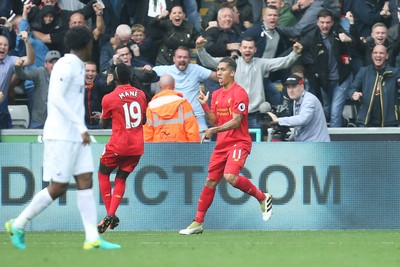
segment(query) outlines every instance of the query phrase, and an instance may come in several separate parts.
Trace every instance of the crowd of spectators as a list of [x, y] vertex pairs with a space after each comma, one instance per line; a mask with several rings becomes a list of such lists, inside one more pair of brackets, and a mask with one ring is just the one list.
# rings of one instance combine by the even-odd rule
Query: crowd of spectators
[[0, 0], [0, 129], [11, 128], [11, 119], [6, 105], [15, 103], [19, 96], [26, 96], [31, 119], [29, 128], [42, 128], [46, 115], [46, 88], [53, 64], [66, 53], [63, 43], [63, 37], [68, 29], [80, 25], [86, 25], [92, 31], [94, 38], [92, 60], [86, 63], [85, 101], [87, 126], [91, 129], [98, 129], [98, 122], [92, 116], [92, 112], [100, 112], [102, 97], [116, 88], [113, 79], [115, 66], [120, 62], [132, 68], [132, 85], [145, 91], [148, 103], [158, 91], [158, 80], [161, 75], [171, 75], [175, 80], [175, 90], [185, 97], [192, 106], [201, 130], [207, 127], [196, 97], [199, 87], [211, 92], [219, 88], [214, 68], [219, 57], [232, 56], [239, 65], [237, 80], [249, 94], [251, 127], [260, 128], [255, 119], [260, 111], [258, 106], [266, 101], [275, 107], [289, 99], [283, 82], [291, 75], [294, 64], [304, 70], [305, 90], [315, 95], [322, 104], [327, 122], [330, 127], [345, 127], [348, 123], [342, 114], [345, 103], [350, 103], [360, 110], [358, 119], [353, 118], [357, 126], [398, 126], [398, 119], [388, 122], [386, 116], [398, 118], [398, 99], [400, 56], [399, 26], [400, 12], [400, 0], [216, 0], [212, 1], [190, 0], [19, 0]]

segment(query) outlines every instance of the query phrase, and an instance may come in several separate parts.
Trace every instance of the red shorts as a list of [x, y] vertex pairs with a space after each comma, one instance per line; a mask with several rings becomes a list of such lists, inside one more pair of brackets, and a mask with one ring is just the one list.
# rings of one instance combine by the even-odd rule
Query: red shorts
[[119, 167], [119, 169], [120, 169], [127, 172], [133, 172], [133, 171], [138, 164], [141, 157], [141, 155], [126, 156], [122, 156], [115, 153], [109, 150], [105, 149], [103, 153], [100, 158], [100, 162], [104, 165], [108, 167], [113, 168]]
[[211, 156], [209, 164], [208, 174], [208, 178], [218, 182], [222, 179], [224, 174], [233, 174], [238, 176], [246, 161], [248, 155], [250, 154], [248, 150], [235, 146], [234, 146], [229, 150], [214, 150]]

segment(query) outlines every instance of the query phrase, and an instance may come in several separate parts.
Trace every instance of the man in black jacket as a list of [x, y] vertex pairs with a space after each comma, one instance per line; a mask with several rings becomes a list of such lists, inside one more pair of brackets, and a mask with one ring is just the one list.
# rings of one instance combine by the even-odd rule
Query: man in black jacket
[[342, 113], [347, 96], [348, 88], [351, 81], [351, 68], [348, 47], [354, 44], [353, 39], [338, 28], [334, 27], [334, 19], [331, 11], [324, 9], [318, 13], [317, 20], [317, 27], [306, 34], [301, 40], [304, 48], [302, 58], [302, 62], [305, 66], [306, 70], [306, 76], [310, 83], [311, 92], [317, 95], [323, 104], [326, 117], [330, 120], [330, 127], [343, 127], [343, 121]]

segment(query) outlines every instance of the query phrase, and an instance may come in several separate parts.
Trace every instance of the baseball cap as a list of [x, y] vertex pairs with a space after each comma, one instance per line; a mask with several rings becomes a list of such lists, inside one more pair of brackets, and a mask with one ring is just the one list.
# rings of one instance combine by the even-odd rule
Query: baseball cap
[[60, 52], [59, 52], [56, 50], [52, 50], [48, 52], [47, 53], [45, 57], [45, 61], [50, 61], [54, 59], [59, 59], [61, 57]]
[[284, 85], [286, 86], [291, 85], [304, 84], [304, 82], [302, 78], [298, 76], [293, 74], [294, 75], [289, 76], [286, 80], [285, 84]]

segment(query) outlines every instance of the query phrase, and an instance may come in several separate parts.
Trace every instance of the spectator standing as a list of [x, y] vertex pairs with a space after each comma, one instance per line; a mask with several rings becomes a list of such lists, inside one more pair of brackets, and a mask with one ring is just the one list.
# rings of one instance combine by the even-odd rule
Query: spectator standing
[[302, 14], [297, 23], [292, 26], [278, 26], [278, 29], [285, 35], [290, 38], [297, 38], [303, 35], [311, 29], [313, 29], [317, 20], [317, 16], [319, 12], [324, 8], [324, 2], [316, 0], [298, 0], [297, 5], [300, 9]]
[[249, 0], [217, 0], [214, 2], [210, 3], [207, 12], [203, 17], [201, 22], [203, 29], [209, 28], [209, 22], [217, 21], [217, 17], [219, 9], [221, 8], [222, 4], [226, 4], [223, 6], [228, 6], [233, 8], [235, 5], [240, 15], [239, 18], [240, 24], [244, 26], [244, 28], [249, 28], [254, 23], [252, 6], [249, 2]]
[[[93, 4], [93, 6], [96, 16], [95, 27], [92, 27], [93, 38], [93, 42], [92, 61], [93, 61], [98, 65], [99, 65], [99, 61], [100, 53], [99, 49], [100, 43], [100, 39], [103, 35], [105, 32], [105, 22], [103, 18], [103, 8], [101, 4], [97, 3]], [[71, 14], [69, 22], [69, 28], [70, 28], [83, 25], [88, 27], [88, 24], [83, 14], [79, 12], [75, 12]]]
[[[63, 29], [61, 18], [57, 16], [57, 8], [51, 5], [45, 5], [38, 11], [36, 17], [35, 15], [35, 20], [29, 22], [32, 32], [35, 38], [38, 39], [47, 45], [48, 49], [53, 50], [62, 51], [63, 47], [62, 42], [62, 37], [65, 32], [64, 27]], [[33, 8], [31, 8], [29, 14], [31, 14]], [[29, 16], [27, 20], [29, 21]]]
[[[209, 54], [214, 57], [237, 56], [239, 52], [240, 35], [242, 32], [240, 28], [236, 25], [234, 25], [234, 12], [231, 6], [222, 5], [218, 11], [217, 17], [217, 21], [210, 22], [208, 28], [204, 31], [202, 35], [207, 41], [205, 48]], [[212, 93], [215, 90], [219, 88], [219, 84], [216, 82], [211, 80], [207, 80], [204, 84], [205, 88]]]
[[172, 59], [174, 51], [180, 46], [184, 46], [188, 48], [194, 48], [196, 39], [200, 34], [195, 28], [193, 24], [185, 20], [185, 14], [183, 10], [182, 6], [174, 6], [169, 13], [167, 10], [166, 10], [153, 21], [152, 26], [162, 30], [163, 34], [162, 40], [156, 60], [156, 65], [169, 65], [173, 63], [173, 59]]
[[146, 115], [147, 121], [144, 127], [144, 137], [146, 142], [200, 142], [199, 127], [191, 105], [182, 95], [183, 94], [175, 91], [175, 83], [174, 78], [170, 75], [166, 74], [161, 76], [158, 84], [161, 91], [155, 95], [149, 103], [147, 108]]
[[[243, 39], [240, 46], [240, 52], [242, 56], [238, 57], [236, 61], [237, 65], [237, 69], [235, 72], [235, 79], [238, 84], [245, 89], [249, 96], [250, 101], [248, 109], [249, 128], [261, 128], [256, 119], [259, 111], [259, 105], [266, 101], [263, 88], [263, 82], [265, 75], [272, 71], [290, 67], [300, 56], [302, 49], [301, 43], [295, 43], [293, 46], [293, 50], [288, 56], [269, 59], [263, 58], [255, 58], [254, 55], [256, 51], [255, 43], [253, 39], [248, 37]], [[220, 58], [211, 57], [204, 49], [204, 43], [207, 41], [201, 37], [196, 41], [199, 58], [203, 65], [214, 69], [218, 64]]]
[[293, 26], [297, 21], [296, 17], [295, 17], [291, 11], [291, 6], [290, 8], [289, 4], [285, 3], [284, 0], [265, 0], [266, 6], [271, 6], [269, 5], [275, 6], [278, 10], [279, 19], [277, 24], [281, 26]]
[[388, 64], [388, 55], [386, 47], [383, 45], [377, 45], [373, 48], [372, 55], [371, 54], [373, 63], [360, 69], [355, 78], [351, 86], [352, 100], [360, 102], [356, 123], [360, 127], [397, 127], [399, 124], [399, 112], [398, 107], [399, 97], [398, 93], [400, 80], [400, 74], [398, 69], [393, 67]]
[[321, 91], [320, 99], [323, 104], [325, 114], [330, 120], [330, 127], [342, 127], [344, 123], [342, 114], [346, 99], [348, 98], [348, 90], [352, 79], [350, 58], [349, 53], [351, 46], [354, 46], [354, 39], [340, 27], [335, 27], [332, 12], [326, 9], [322, 9], [317, 16], [317, 27], [306, 34], [301, 40], [304, 47], [302, 58], [302, 62], [306, 68], [306, 76], [310, 84], [310, 88], [317, 97]]
[[294, 127], [293, 137], [294, 141], [327, 142], [330, 141], [327, 125], [323, 109], [321, 104], [317, 97], [304, 89], [304, 80], [300, 77], [296, 75], [291, 75], [287, 79], [285, 84], [289, 98], [294, 101], [293, 106], [293, 116], [279, 118], [271, 112], [268, 112], [272, 119], [273, 123], [282, 126]]
[[[147, 104], [145, 95], [143, 91], [130, 85], [131, 73], [131, 69], [123, 63], [119, 63], [115, 68], [115, 78], [118, 86], [110, 93], [103, 97], [102, 104], [102, 112], [100, 118], [100, 124], [102, 128], [107, 128], [112, 120], [112, 133], [103, 153], [100, 158], [100, 162], [98, 176], [101, 196], [105, 206], [107, 215], [98, 225], [98, 233], [104, 233], [108, 227], [113, 230], [119, 223], [119, 219], [115, 214], [124, 195], [126, 184], [126, 180], [131, 172], [135, 169], [144, 151], [143, 125], [146, 121], [145, 113]], [[115, 183], [113, 191], [111, 192], [110, 174], [118, 168], [115, 178]]]
[[[17, 34], [16, 42], [16, 46], [14, 50], [18, 56], [26, 56], [26, 51], [24, 43], [19, 36], [19, 34], [22, 30], [28, 32], [28, 38], [29, 38], [35, 53], [36, 59], [32, 65], [25, 67], [26, 70], [36, 68], [43, 67], [45, 63], [45, 58], [49, 50], [47, 46], [40, 40], [34, 37], [32, 31], [31, 33], [30, 26], [28, 20], [28, 15], [32, 7], [30, 4], [28, 4], [23, 6], [23, 12], [21, 17], [17, 17], [13, 20], [14, 28]], [[33, 107], [35, 87], [35, 83], [31, 80], [25, 79], [23, 86], [27, 95], [28, 101], [28, 108], [31, 120], [33, 116], [32, 111]], [[41, 121], [41, 127], [43, 127], [46, 116]], [[46, 90], [46, 101], [47, 99], [47, 89]], [[48, 89], [48, 80], [47, 82], [47, 87]]]
[[47, 116], [47, 104], [50, 76], [52, 72], [54, 65], [58, 60], [61, 56], [59, 52], [54, 50], [50, 50], [46, 55], [45, 59], [44, 66], [33, 68], [27, 69], [23, 69], [22, 66], [23, 61], [20, 59], [17, 60], [15, 64], [15, 73], [18, 79], [25, 80], [32, 80], [34, 85], [33, 90], [31, 118], [29, 126], [30, 129], [43, 129]]
[[133, 54], [138, 52], [138, 50], [135, 52], [132, 51], [128, 45], [121, 44], [116, 47], [115, 53], [111, 61], [111, 65], [107, 71], [109, 74], [113, 74], [115, 79], [115, 71], [114, 73], [115, 68], [118, 63], [123, 63], [131, 68], [131, 75], [132, 73], [131, 81], [131, 85], [144, 91], [146, 95], [148, 101], [150, 101], [152, 94], [150, 86], [151, 83], [158, 81], [158, 77], [156, 73], [152, 70], [150, 65], [146, 65], [142, 67], [137, 67], [132, 65]]
[[231, 7], [222, 6], [218, 11], [217, 20], [207, 27], [202, 35], [207, 41], [205, 48], [212, 56], [217, 57], [221, 57], [228, 56], [237, 55], [239, 47], [241, 31], [237, 27], [233, 27], [233, 11]]
[[355, 25], [358, 31], [360, 37], [368, 37], [371, 33], [371, 29], [374, 24], [378, 22], [383, 22], [388, 28], [390, 24], [391, 15], [389, 11], [388, 0], [353, 0], [353, 3], [351, 11], [353, 14], [355, 21]]
[[[380, 22], [375, 23], [372, 27], [371, 31], [371, 35], [367, 37], [361, 37], [356, 29], [355, 24], [354, 18], [351, 12], [347, 12], [346, 16], [350, 24], [350, 32], [356, 41], [356, 51], [359, 52], [355, 55], [362, 58], [362, 66], [366, 66], [372, 63], [371, 54], [374, 46], [380, 44], [384, 45], [387, 49], [389, 57], [388, 62], [390, 65], [395, 66], [396, 64], [396, 57], [399, 52], [399, 40], [393, 38], [389, 38], [388, 33], [388, 28], [384, 23]], [[396, 29], [397, 29], [396, 35], [398, 36], [399, 27], [397, 25]], [[360, 63], [359, 68], [362, 67]]]
[[[255, 57], [266, 58], [270, 59], [275, 57], [287, 55], [291, 49], [291, 42], [276, 28], [279, 18], [278, 10], [275, 5], [270, 5], [265, 8], [263, 15], [263, 22], [257, 24], [245, 31], [242, 35], [243, 38], [247, 37], [254, 38], [256, 47]], [[282, 96], [273, 82], [279, 80], [281, 81], [286, 79], [289, 74], [287, 69], [283, 69], [276, 72], [266, 74], [264, 81], [264, 92], [266, 100], [273, 105], [279, 105], [282, 101]]]
[[175, 91], [182, 93], [183, 97], [187, 99], [193, 108], [199, 127], [200, 131], [204, 130], [208, 128], [206, 121], [204, 112], [200, 104], [197, 100], [198, 91], [199, 91], [200, 82], [204, 82], [205, 80], [210, 79], [217, 81], [216, 73], [199, 65], [190, 63], [190, 53], [188, 48], [184, 47], [178, 47], [175, 51], [173, 59], [174, 63], [173, 65], [159, 66], [155, 66], [153, 69], [159, 77], [165, 74], [170, 74], [175, 79]]
[[135, 50], [135, 45], [138, 46], [138, 51], [142, 61], [144, 61], [138, 66], [150, 65], [154, 65], [153, 54], [152, 48], [153, 48], [152, 38], [146, 34], [145, 28], [143, 25], [139, 24], [134, 24], [131, 28], [131, 38], [132, 44], [130, 49]]
[[241, 36], [242, 39], [246, 37], [250, 37], [254, 39], [257, 50], [254, 56], [261, 58], [273, 58], [279, 55], [284, 54], [287, 50], [291, 48], [291, 43], [288, 38], [280, 32], [281, 31], [277, 28], [279, 19], [278, 9], [272, 5], [268, 5], [264, 10], [263, 17], [263, 21], [255, 25], [249, 29], [244, 32]]
[[96, 64], [92, 61], [87, 61], [85, 64], [85, 95], [84, 99], [85, 107], [85, 124], [88, 129], [100, 129], [99, 120], [93, 116], [94, 112], [101, 112], [101, 103], [104, 96], [112, 91], [114, 87], [111, 82], [107, 83], [107, 79], [106, 75], [101, 73], [97, 73], [97, 68]]
[[8, 110], [9, 90], [11, 81], [14, 71], [14, 66], [17, 60], [20, 59], [22, 60], [21, 66], [28, 66], [34, 63], [35, 59], [35, 55], [34, 50], [31, 44], [26, 31], [22, 31], [20, 34], [20, 38], [24, 41], [26, 49], [26, 56], [22, 57], [12, 56], [8, 55], [9, 49], [9, 43], [8, 39], [4, 36], [0, 36], [0, 73], [3, 73], [0, 77], [0, 129], [7, 129], [12, 127], [12, 123], [10, 114]]
[[[69, 28], [69, 23], [71, 15], [76, 12], [83, 13], [84, 19], [88, 19], [95, 15], [95, 11], [93, 7], [94, 4], [98, 5], [95, 0], [91, 0], [85, 7], [79, 10], [75, 11], [66, 10], [62, 9], [58, 6], [58, 0], [42, 0], [41, 4], [37, 6], [33, 6], [28, 18], [31, 24], [35, 37], [38, 38], [48, 45], [50, 50], [58, 50], [63, 54], [68, 51], [63, 47], [63, 39], [66, 32]], [[49, 24], [52, 28], [44, 32], [40, 30], [44, 16], [43, 14], [48, 14], [47, 10], [51, 10], [51, 14], [54, 15], [53, 24]], [[50, 5], [53, 8], [49, 9]], [[39, 25], [39, 28], [36, 26]], [[43, 7], [45, 10], [43, 11]]]
[[226, 57], [221, 60], [217, 68], [217, 73], [221, 87], [213, 93], [211, 110], [207, 103], [209, 92], [205, 95], [200, 91], [198, 99], [204, 110], [211, 127], [205, 131], [202, 140], [209, 139], [215, 134], [217, 134], [217, 139], [216, 144], [210, 159], [207, 178], [199, 199], [196, 215], [194, 221], [185, 229], [180, 230], [179, 233], [183, 235], [199, 234], [203, 232], [203, 224], [206, 213], [213, 201], [217, 186], [222, 178], [239, 190], [254, 197], [260, 203], [263, 220], [268, 221], [272, 213], [272, 196], [268, 193], [264, 193], [259, 189], [247, 178], [239, 173], [244, 165], [247, 157], [250, 153], [252, 144], [248, 128], [247, 118], [249, 102], [249, 98], [245, 90], [239, 85], [234, 80], [236, 68], [236, 63], [233, 59]]
[[111, 61], [115, 53], [115, 50], [117, 46], [130, 44], [131, 36], [132, 32], [130, 27], [126, 24], [120, 24], [116, 29], [114, 36], [106, 43], [101, 46], [100, 53], [100, 57], [99, 61], [100, 65], [100, 71], [103, 72], [107, 70], [110, 66], [112, 61]]

